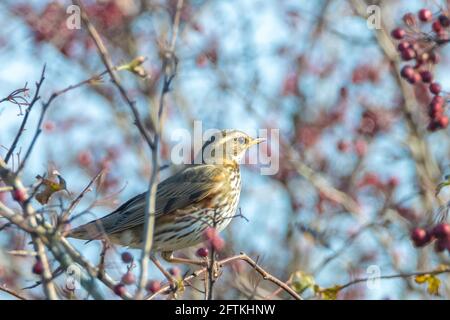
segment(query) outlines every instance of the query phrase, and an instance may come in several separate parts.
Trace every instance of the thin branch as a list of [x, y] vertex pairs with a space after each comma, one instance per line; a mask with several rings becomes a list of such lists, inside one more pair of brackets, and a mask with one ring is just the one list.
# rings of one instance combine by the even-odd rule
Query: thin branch
[[91, 83], [92, 81], [100, 79], [106, 72], [105, 70], [104, 72], [100, 73], [78, 83], [67, 87], [61, 90], [53, 92], [49, 99], [43, 104], [41, 113], [38, 122], [36, 129], [29, 147], [28, 148], [22, 161], [20, 164], [16, 174], [19, 175], [23, 169], [33, 149], [38, 138], [42, 131], [42, 124], [46, 113], [51, 103], [58, 97], [63, 94], [87, 84]]
[[11, 251], [7, 251], [7, 253], [14, 256], [25, 257], [32, 256], [36, 256], [36, 252], [32, 251], [24, 250], [9, 250]]
[[[81, 18], [83, 22], [86, 26], [89, 34], [96, 46], [103, 63], [105, 65], [114, 85], [116, 86], [119, 91], [121, 96], [130, 108], [133, 114], [135, 123], [142, 136], [146, 142], [153, 151], [154, 148], [154, 144], [151, 139], [140, 118], [138, 109], [136, 107], [135, 102], [130, 99], [125, 89], [122, 85], [116, 73], [115, 72], [114, 65], [110, 56], [102, 40], [100, 35], [92, 23], [87, 15], [83, 5], [80, 0], [74, 0], [73, 3], [77, 5], [81, 8]], [[155, 127], [152, 120], [150, 120], [152, 130]]]
[[[298, 300], [303, 300], [303, 298], [297, 293], [286, 283], [280, 280], [266, 271], [261, 267], [257, 263], [244, 253], [240, 253], [240, 254], [232, 257], [226, 258], [222, 260], [217, 262], [217, 263], [220, 268], [226, 265], [239, 260], [244, 261], [251, 266], [266, 280], [271, 282], [275, 284], [281, 288], [295, 299]], [[183, 279], [184, 284], [189, 284], [189, 281], [207, 272], [208, 268], [205, 267], [195, 272], [191, 275]], [[158, 291], [151, 295], [145, 298], [148, 300], [150, 300], [161, 294], [166, 293], [170, 291], [170, 285], [166, 285]]]
[[372, 276], [372, 277], [359, 278], [351, 281], [339, 287], [339, 290], [341, 290], [351, 286], [362, 282], [371, 281], [378, 279], [387, 279], [408, 278], [417, 276], [428, 275], [437, 275], [445, 273], [450, 273], [450, 268], [446, 268], [444, 269], [421, 272], [403, 273], [384, 276], [376, 277], [376, 278]]
[[327, 257], [322, 261], [314, 268], [313, 267], [314, 272], [313, 273], [317, 275], [317, 273], [323, 270], [329, 263], [337, 258], [347, 250], [362, 233], [371, 228], [377, 225], [379, 223], [368, 223], [359, 228], [359, 230], [346, 239], [345, 243], [338, 249], [333, 253]]
[[[30, 232], [34, 248], [37, 254], [37, 259], [41, 262], [43, 269], [41, 276], [45, 295], [46, 295], [47, 299], [54, 300], [58, 299], [55, 286], [51, 280], [52, 278], [52, 274], [48, 259], [42, 239], [34, 232]], [[0, 176], [7, 185], [12, 186], [14, 190], [20, 190], [26, 194], [26, 190], [17, 175], [13, 174], [7, 167], [6, 163], [0, 158]], [[28, 200], [21, 203], [20, 204], [24, 213], [23, 218], [28, 220], [29, 227], [36, 230], [38, 226], [34, 210]], [[4, 209], [2, 204], [0, 201], [0, 209]], [[25, 198], [29, 197], [25, 194]]]
[[46, 66], [44, 65], [41, 75], [40, 79], [36, 84], [36, 90], [33, 98], [31, 102], [25, 112], [25, 115], [23, 119], [20, 127], [16, 135], [10, 148], [9, 148], [4, 160], [6, 164], [7, 163], [12, 155], [22, 134], [25, 130], [25, 126], [28, 120], [29, 114], [30, 114], [32, 109], [36, 102], [40, 99], [39, 92], [44, 80], [45, 80], [45, 74]]
[[102, 169], [101, 171], [97, 173], [97, 175], [92, 178], [88, 184], [77, 197], [70, 204], [67, 210], [63, 213], [61, 217], [61, 221], [63, 224], [68, 220], [70, 215], [73, 210], [78, 204], [84, 196], [85, 194], [91, 190], [91, 186], [101, 177], [104, 171]]
[[[153, 244], [153, 238], [155, 218], [157, 183], [157, 179], [159, 168], [158, 150], [159, 140], [161, 134], [162, 128], [161, 120], [164, 107], [164, 101], [166, 96], [170, 89], [170, 85], [176, 73], [176, 65], [177, 63], [174, 50], [179, 26], [181, 10], [183, 5], [183, 0], [178, 0], [174, 23], [172, 27], [172, 44], [168, 52], [163, 58], [163, 65], [164, 75], [163, 84], [160, 95], [158, 115], [158, 124], [155, 131], [154, 143], [152, 153], [152, 169], [147, 196], [146, 196], [144, 233], [143, 236], [144, 241], [141, 254], [140, 265], [140, 273], [138, 283], [138, 288], [135, 296], [137, 300], [143, 298], [143, 290], [147, 281], [149, 257]], [[170, 68], [166, 67], [170, 64]]]
[[13, 290], [9, 288], [5, 285], [0, 285], [0, 291], [2, 291], [11, 295], [20, 300], [27, 300], [27, 298], [26, 298], [20, 294]]

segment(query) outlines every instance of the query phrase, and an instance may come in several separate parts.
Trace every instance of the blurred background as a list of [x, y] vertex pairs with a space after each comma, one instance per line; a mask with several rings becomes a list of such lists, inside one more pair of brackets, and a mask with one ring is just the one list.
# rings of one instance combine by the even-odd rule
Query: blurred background
[[[268, 155], [279, 158], [279, 171], [273, 175], [260, 175], [260, 165], [243, 165], [240, 211], [249, 221], [237, 217], [223, 234], [226, 246], [219, 256], [226, 257], [244, 251], [268, 271], [284, 281], [303, 283], [307, 273], [320, 288], [330, 288], [363, 277], [431, 270], [449, 262], [447, 251], [436, 253], [432, 245], [416, 249], [410, 239], [412, 227], [432, 227], [436, 218], [446, 212], [446, 189], [436, 198], [435, 187], [449, 171], [448, 130], [428, 131], [427, 103], [431, 97], [425, 85], [411, 86], [399, 77], [401, 63], [390, 30], [401, 24], [404, 13], [429, 8], [434, 14], [446, 8], [446, 1], [244, 0], [184, 0], [176, 49], [178, 69], [166, 101], [160, 158], [162, 164], [170, 164], [170, 153], [173, 146], [172, 131], [182, 128], [192, 131], [194, 120], [202, 121], [203, 128], [234, 128], [253, 133], [260, 129], [280, 129], [280, 141], [269, 144]], [[58, 191], [44, 207], [35, 200], [34, 205], [50, 215], [72, 200], [102, 168], [107, 172], [91, 192], [87, 193], [75, 211], [71, 225], [75, 226], [106, 214], [131, 197], [146, 190], [151, 169], [150, 153], [133, 122], [130, 111], [106, 74], [102, 80], [73, 90], [57, 98], [44, 118], [43, 131], [21, 177], [27, 186], [37, 183], [35, 177], [56, 169], [65, 180], [70, 194]], [[54, 92], [103, 72], [105, 68], [85, 28], [70, 30], [66, 26], [70, 1], [4, 1], [0, 5], [0, 98], [27, 84], [29, 100], [33, 95], [44, 65], [46, 70], [41, 96], [44, 101]], [[102, 37], [115, 65], [127, 63], [140, 55], [147, 58], [143, 65], [147, 78], [125, 71], [119, 74], [125, 89], [134, 100], [144, 122], [154, 115], [158, 107], [161, 84], [161, 47], [170, 34], [177, 2], [170, 0], [85, 0], [84, 4], [88, 15]], [[33, 285], [39, 278], [31, 272], [34, 258], [11, 255], [8, 251], [29, 249], [29, 237], [14, 227], [1, 227], [7, 223], [0, 218], [0, 283], [18, 289]], [[338, 291], [337, 299], [441, 299], [449, 296], [448, 276], [443, 274], [439, 297], [431, 295], [411, 277], [381, 280], [370, 286], [363, 282]], [[225, 268], [215, 287], [215, 298], [265, 298], [277, 289], [245, 265], [238, 264]], [[4, 157], [20, 126], [26, 108], [5, 100], [0, 105], [0, 155]], [[120, 259], [121, 252], [128, 251], [138, 258], [139, 251], [114, 246], [106, 255], [106, 270], [118, 280], [127, 269]], [[33, 111], [11, 165], [18, 167], [22, 150], [26, 150], [36, 127], [41, 107], [38, 103]], [[450, 87], [448, 49], [443, 45], [434, 75], [444, 88]], [[102, 243], [70, 240], [92, 263], [98, 263]], [[380, 8], [379, 28], [371, 28], [367, 21], [369, 4]], [[8, 192], [1, 192], [0, 200], [12, 208], [18, 208]], [[42, 298], [42, 290], [38, 287], [25, 291], [30, 297]], [[202, 298], [196, 290], [186, 290], [182, 298]], [[170, 166], [160, 173], [161, 180], [174, 173]], [[152, 265], [152, 279], [164, 279]], [[310, 287], [302, 294], [314, 299], [314, 291]], [[194, 257], [196, 247], [182, 252]], [[64, 273], [56, 282], [64, 288]], [[11, 299], [9, 295], [0, 292], [0, 299]], [[188, 267], [177, 266], [183, 274]], [[287, 298], [282, 292], [274, 298]], [[81, 289], [77, 297], [85, 298]]]

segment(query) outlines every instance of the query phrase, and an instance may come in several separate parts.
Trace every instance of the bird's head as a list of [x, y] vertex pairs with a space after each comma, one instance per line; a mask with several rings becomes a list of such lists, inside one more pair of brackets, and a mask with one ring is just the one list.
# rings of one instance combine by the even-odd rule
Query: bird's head
[[232, 161], [239, 162], [243, 157], [246, 150], [252, 146], [265, 141], [265, 139], [259, 138], [253, 138], [241, 131], [237, 130], [222, 130], [212, 135], [204, 144], [202, 148], [203, 162], [209, 164], [222, 164], [228, 161]]

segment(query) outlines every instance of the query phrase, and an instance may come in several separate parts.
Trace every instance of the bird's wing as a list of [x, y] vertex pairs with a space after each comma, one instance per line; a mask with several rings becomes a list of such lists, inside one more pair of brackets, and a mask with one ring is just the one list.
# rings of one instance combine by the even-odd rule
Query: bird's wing
[[[155, 215], [158, 216], [169, 213], [200, 201], [213, 194], [222, 188], [227, 180], [227, 172], [221, 166], [207, 165], [203, 164], [189, 167], [165, 180], [158, 185], [156, 197], [156, 206]], [[90, 230], [95, 225], [100, 226], [106, 234], [111, 234], [129, 229], [139, 225], [144, 224], [146, 195], [148, 194], [145, 192], [130, 199], [113, 212], [106, 216], [75, 229], [73, 235], [76, 235], [76, 231], [82, 229], [87, 230], [86, 226], [91, 225]]]

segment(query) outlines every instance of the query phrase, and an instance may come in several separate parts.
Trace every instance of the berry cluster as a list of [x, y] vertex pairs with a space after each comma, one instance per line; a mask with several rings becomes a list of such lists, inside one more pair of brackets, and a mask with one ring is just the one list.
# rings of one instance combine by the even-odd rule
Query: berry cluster
[[[126, 251], [121, 254], [121, 259], [123, 263], [128, 264], [127, 268], [127, 272], [122, 275], [121, 281], [114, 286], [113, 290], [115, 294], [121, 297], [126, 293], [126, 286], [135, 284], [136, 280], [135, 276], [132, 271], [133, 267], [134, 258], [132, 254]], [[154, 293], [158, 291], [162, 288], [160, 281], [156, 280], [149, 280], [146, 285], [146, 290], [151, 293]], [[181, 270], [176, 267], [169, 269], [169, 272], [173, 277], [178, 278], [181, 276]]]
[[435, 240], [435, 252], [442, 252], [446, 250], [450, 252], [450, 225], [446, 223], [440, 223], [433, 228], [428, 230], [421, 228], [416, 228], [412, 230], [411, 234], [411, 238], [413, 242], [416, 247], [423, 247]]
[[134, 258], [129, 252], [126, 251], [121, 254], [121, 259], [123, 263], [128, 264], [127, 268], [127, 272], [122, 275], [121, 280], [118, 284], [115, 285], [113, 289], [115, 294], [121, 297], [126, 293], [126, 285], [131, 285], [135, 283], [136, 281], [135, 277], [132, 271], [132, 270], [134, 266], [133, 264]]
[[[397, 48], [403, 61], [414, 61], [414, 64], [406, 65], [401, 69], [401, 76], [412, 85], [424, 84], [428, 86], [429, 91], [433, 96], [428, 108], [428, 114], [430, 118], [428, 130], [433, 131], [447, 127], [449, 123], [449, 118], [445, 114], [446, 97], [442, 95], [442, 88], [440, 84], [434, 81], [434, 76], [432, 70], [434, 66], [439, 63], [440, 59], [436, 50], [441, 46], [449, 41], [449, 35], [446, 28], [450, 27], [450, 19], [447, 12], [434, 15], [429, 9], [422, 9], [418, 12], [417, 16], [411, 13], [406, 13], [403, 17], [404, 27], [398, 27], [391, 31], [391, 37], [399, 41]], [[431, 24], [431, 31], [427, 32], [422, 30], [427, 24]]]

